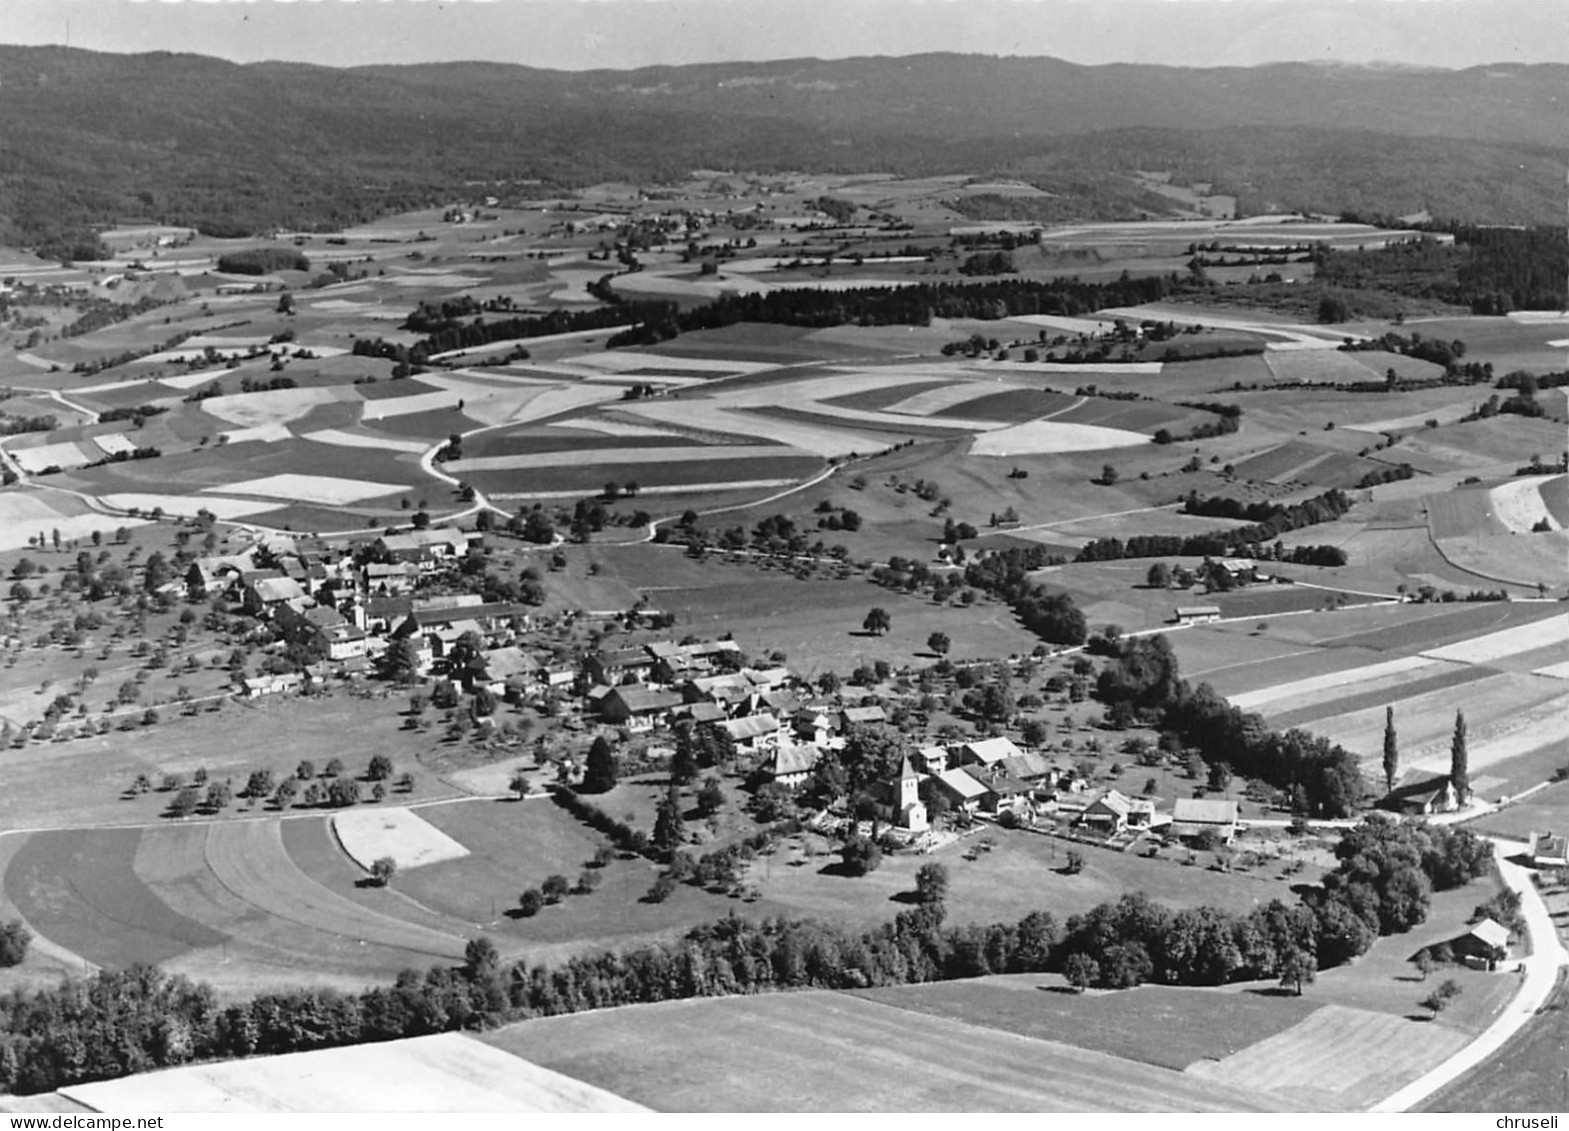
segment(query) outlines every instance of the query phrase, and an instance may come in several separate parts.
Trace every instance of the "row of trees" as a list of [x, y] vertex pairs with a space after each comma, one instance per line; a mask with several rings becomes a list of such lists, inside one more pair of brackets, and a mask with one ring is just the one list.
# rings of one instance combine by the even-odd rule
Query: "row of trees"
[[1153, 722], [1212, 764], [1225, 764], [1236, 774], [1265, 781], [1287, 792], [1297, 812], [1323, 817], [1344, 817], [1353, 811], [1366, 791], [1357, 758], [1340, 746], [1296, 728], [1281, 734], [1269, 729], [1260, 715], [1239, 711], [1204, 682], [1194, 690], [1180, 678], [1177, 659], [1164, 635], [1116, 640], [1116, 656], [1102, 668], [1095, 693], [1107, 706], [1108, 720], [1125, 725], [1137, 721]]
[[[1126, 558], [1181, 556], [1222, 556], [1235, 549], [1252, 547], [1276, 540], [1281, 533], [1339, 519], [1351, 506], [1351, 500], [1344, 492], [1334, 489], [1289, 507], [1271, 503], [1246, 504], [1223, 496], [1203, 499], [1191, 494], [1185, 505], [1185, 513], [1248, 520], [1254, 524], [1195, 535], [1135, 535], [1126, 539], [1112, 537], [1093, 540], [1081, 548], [1075, 560], [1083, 562], [1118, 560]], [[1315, 547], [1292, 560], [1310, 564], [1345, 565], [1345, 554], [1333, 546]]]

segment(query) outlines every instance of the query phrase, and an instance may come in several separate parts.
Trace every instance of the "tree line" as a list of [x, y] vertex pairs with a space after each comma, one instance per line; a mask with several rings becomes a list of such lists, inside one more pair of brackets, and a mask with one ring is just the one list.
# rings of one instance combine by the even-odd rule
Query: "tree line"
[[1357, 757], [1339, 745], [1295, 728], [1283, 734], [1270, 730], [1260, 715], [1239, 711], [1204, 682], [1195, 689], [1180, 677], [1177, 658], [1164, 635], [1115, 641], [1116, 654], [1097, 677], [1096, 696], [1107, 705], [1107, 719], [1120, 726], [1142, 721], [1153, 723], [1213, 764], [1223, 764], [1239, 775], [1264, 781], [1285, 792], [1298, 814], [1329, 818], [1350, 816], [1366, 791]]
[[[1338, 519], [1349, 510], [1353, 502], [1344, 492], [1334, 488], [1315, 497], [1289, 506], [1266, 502], [1248, 504], [1222, 496], [1202, 498], [1191, 492], [1184, 504], [1184, 513], [1249, 521], [1251, 525], [1192, 535], [1135, 535], [1125, 540], [1113, 537], [1092, 540], [1080, 549], [1074, 560], [1082, 562], [1117, 560], [1128, 558], [1178, 556], [1223, 556], [1233, 550], [1275, 541], [1282, 533]], [[1346, 560], [1344, 552], [1332, 546], [1294, 548], [1291, 559], [1309, 564], [1344, 565]]]
[[1338, 849], [1339, 868], [1297, 906], [1276, 899], [1244, 916], [1206, 907], [1173, 911], [1136, 892], [1059, 923], [1049, 911], [1036, 910], [1011, 923], [949, 925], [942, 878], [924, 868], [915, 906], [880, 926], [859, 930], [785, 917], [748, 921], [734, 914], [689, 930], [678, 941], [573, 957], [557, 964], [503, 963], [489, 938], [469, 942], [462, 965], [403, 971], [391, 985], [352, 994], [328, 988], [273, 991], [225, 1006], [209, 986], [147, 966], [105, 971], [39, 991], [14, 990], [0, 997], [0, 1088], [23, 1094], [204, 1060], [276, 1054], [487, 1027], [538, 1017], [650, 1002], [814, 988], [845, 990], [1011, 973], [1063, 972], [1077, 985], [1128, 986], [1150, 980], [1179, 985], [1214, 985], [1245, 978], [1276, 977], [1296, 985], [1363, 952], [1379, 934], [1395, 934], [1423, 921], [1431, 892], [1465, 883], [1488, 868], [1488, 847], [1467, 830], [1373, 822], [1349, 832]]

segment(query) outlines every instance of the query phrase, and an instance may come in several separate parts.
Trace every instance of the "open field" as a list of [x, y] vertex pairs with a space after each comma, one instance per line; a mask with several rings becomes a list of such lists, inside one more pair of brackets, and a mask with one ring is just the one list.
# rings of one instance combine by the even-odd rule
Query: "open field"
[[314, 1112], [455, 1113], [506, 1112], [533, 1113], [624, 1113], [645, 1110], [604, 1090], [538, 1066], [460, 1033], [444, 1033], [388, 1042], [183, 1067], [61, 1089], [60, 1093], [94, 1111], [114, 1113], [149, 1110], [176, 1112], [244, 1112], [270, 1114]]
[[337, 815], [332, 821], [333, 831], [346, 852], [369, 873], [375, 861], [385, 857], [392, 858], [400, 871], [463, 857], [468, 851], [465, 847], [439, 831], [407, 807], [356, 808]]
[[1119, 1058], [929, 1015], [913, 1026], [910, 1013], [846, 994], [800, 992], [665, 1003], [525, 1022], [485, 1035], [488, 1043], [656, 1109], [672, 1111], [922, 1111], [1257, 1110], [1260, 1101], [1247, 1090], [1205, 1082], [1190, 1087], [1178, 1073]]
[[1055, 1041], [1180, 1072], [1199, 1062], [1221, 1060], [1289, 1028], [1321, 1008], [1312, 998], [1266, 994], [1236, 986], [1221, 990], [1148, 984], [1126, 991], [1074, 993], [1062, 977], [1051, 975], [998, 975], [957, 981], [885, 987], [858, 993], [880, 1004], [1047, 1041]]
[[1329, 1004], [1286, 1031], [1216, 1062], [1199, 1062], [1184, 1073], [1195, 1080], [1236, 1087], [1246, 1086], [1272, 1093], [1282, 1103], [1297, 1110], [1360, 1110], [1394, 1091], [1466, 1044], [1466, 1035], [1452, 1030], [1439, 1030], [1424, 1021]]

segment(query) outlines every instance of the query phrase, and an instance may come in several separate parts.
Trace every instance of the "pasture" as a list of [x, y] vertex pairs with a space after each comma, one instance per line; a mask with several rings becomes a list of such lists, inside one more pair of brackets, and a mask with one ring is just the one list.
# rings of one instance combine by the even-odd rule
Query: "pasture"
[[1263, 992], [1257, 987], [1197, 988], [1148, 984], [1130, 990], [1075, 993], [1060, 975], [997, 975], [957, 981], [884, 987], [857, 994], [884, 1005], [1081, 1048], [1180, 1072], [1200, 1062], [1221, 1060], [1291, 1027], [1322, 1008], [1313, 998]]
[[929, 1015], [912, 1025], [912, 1014], [852, 995], [807, 991], [663, 1003], [528, 1021], [484, 1035], [485, 1042], [661, 1111], [1061, 1111], [1258, 1110], [1265, 1102], [1249, 1090], [1203, 1081], [1190, 1086], [1180, 1074], [1134, 1061]]

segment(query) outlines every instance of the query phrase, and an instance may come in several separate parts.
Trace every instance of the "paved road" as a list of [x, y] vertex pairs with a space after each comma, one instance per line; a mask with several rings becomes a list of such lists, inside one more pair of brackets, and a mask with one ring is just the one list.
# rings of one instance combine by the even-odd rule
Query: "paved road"
[[1494, 840], [1495, 853], [1504, 883], [1522, 895], [1522, 910], [1533, 953], [1520, 963], [1525, 973], [1515, 997], [1489, 1028], [1456, 1054], [1370, 1109], [1375, 1112], [1400, 1112], [1411, 1108], [1496, 1052], [1537, 1014], [1553, 991], [1561, 968], [1569, 963], [1569, 957], [1559, 939], [1547, 907], [1532, 882], [1530, 871], [1506, 859], [1509, 855], [1527, 851], [1527, 846], [1519, 842]]

